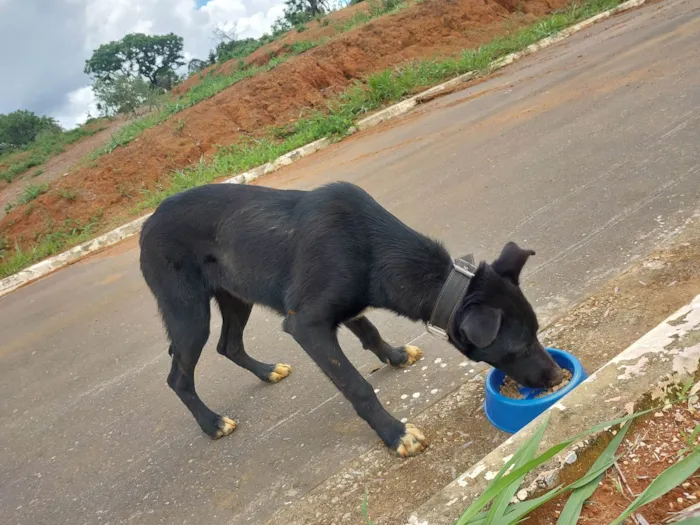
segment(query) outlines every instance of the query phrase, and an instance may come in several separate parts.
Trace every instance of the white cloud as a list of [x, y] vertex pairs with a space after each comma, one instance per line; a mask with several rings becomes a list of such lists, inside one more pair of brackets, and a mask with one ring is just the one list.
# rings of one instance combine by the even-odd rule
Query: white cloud
[[283, 13], [283, 0], [211, 0], [199, 9], [195, 0], [0, 0], [0, 61], [5, 72], [12, 71], [12, 81], [0, 83], [0, 114], [20, 109], [27, 109], [54, 116], [64, 125], [69, 126], [81, 121], [89, 111], [94, 115], [94, 101], [88, 88], [89, 78], [83, 73], [84, 63], [94, 49], [104, 43], [122, 38], [126, 33], [139, 32], [150, 34], [176, 33], [184, 38], [184, 53], [187, 58], [205, 58], [214, 45], [212, 34], [215, 27], [236, 28], [239, 37], [257, 37], [268, 31], [273, 23]]
[[58, 120], [62, 127], [69, 129], [84, 123], [90, 116], [94, 117], [98, 115], [94, 94], [90, 86], [84, 86], [67, 94], [67, 103], [51, 115]]

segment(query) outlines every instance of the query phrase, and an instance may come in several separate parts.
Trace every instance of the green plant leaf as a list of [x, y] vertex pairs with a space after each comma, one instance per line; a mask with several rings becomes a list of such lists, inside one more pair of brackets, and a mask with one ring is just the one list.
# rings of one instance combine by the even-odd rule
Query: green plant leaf
[[[486, 525], [491, 525], [495, 519], [500, 518], [505, 514], [506, 509], [514, 495], [516, 494], [525, 475], [523, 474], [498, 494], [494, 500], [487, 516]], [[549, 422], [551, 413], [547, 413], [546, 418], [525, 445], [519, 449], [512, 459], [513, 465], [517, 468], [532, 460], [535, 455], [540, 444], [545, 430]], [[499, 473], [501, 478], [506, 471], [502, 469]]]
[[366, 489], [365, 490], [365, 491], [361, 508], [362, 514], [366, 521], [366, 525], [373, 525], [368, 513], [368, 493]]
[[657, 499], [682, 483], [700, 468], [700, 450], [696, 450], [664, 471], [655, 479], [651, 483], [644, 492], [637, 497], [628, 507], [611, 525], [619, 525], [625, 521], [631, 514], [641, 507]]
[[[585, 476], [565, 487], [558, 487], [536, 498], [510, 505], [506, 510], [506, 514], [495, 523], [498, 525], [510, 525], [514, 523], [518, 523], [521, 519], [541, 506], [559, 495], [568, 491], [577, 489], [588, 484], [593, 480], [602, 475], [605, 471], [611, 467], [618, 458], [614, 457], [603, 463], [599, 464], [595, 470], [590, 470]], [[487, 512], [482, 512], [468, 521], [466, 525], [486, 525]]]
[[672, 525], [700, 525], [700, 517], [691, 517], [693, 518], [688, 518], [678, 522], [676, 522]]
[[[571, 495], [563, 509], [557, 522], [557, 525], [568, 525], [577, 523], [579, 517], [584, 503], [595, 491], [604, 473], [602, 473], [587, 484], [582, 486], [574, 491]], [[601, 465], [607, 464], [614, 455], [631, 425], [627, 424], [620, 431], [610, 442], [603, 452], [596, 460], [588, 471], [590, 473], [599, 469]]]
[[[517, 483], [519, 485], [521, 478], [509, 475], [504, 478], [505, 473], [518, 462], [517, 470], [525, 463], [531, 462], [533, 456], [540, 444], [545, 429], [548, 424], [551, 413], [547, 413], [546, 417], [540, 426], [520, 448], [515, 453], [511, 459], [506, 462], [489, 485], [488, 489], [463, 513], [456, 525], [464, 525], [474, 516], [492, 499], [495, 497], [494, 507], [499, 501], [500, 494], [503, 492], [510, 492], [511, 487]], [[487, 517], [489, 523], [493, 520], [494, 516], [490, 511]], [[524, 455], [533, 448], [534, 444], [534, 452], [528, 458]], [[508, 483], [500, 483], [505, 479], [509, 479]], [[499, 487], [498, 491], [494, 490], [494, 487]], [[510, 498], [512, 495], [506, 501], [506, 506]], [[519, 460], [524, 459], [524, 462]]]
[[556, 488], [541, 496], [524, 502], [513, 507], [513, 509], [497, 522], [496, 525], [511, 525], [517, 523], [532, 512], [549, 501], [563, 493], [567, 492], [571, 490], [576, 490], [588, 485], [603, 475], [615, 462], [619, 458], [615, 457], [608, 457], [605, 462], [600, 462], [595, 469], [591, 469], [581, 478], [562, 488]]
[[[499, 479], [494, 479], [487, 488], [465, 511], [455, 525], [466, 525], [470, 519], [477, 515], [482, 508], [492, 500], [503, 490], [511, 484], [516, 479], [544, 463], [553, 457], [567, 447], [573, 442], [603, 429], [629, 421], [652, 411], [652, 408], [644, 411], [605, 422], [599, 424], [562, 442], [551, 447], [545, 452]], [[526, 442], [523, 447], [527, 445]]]
[[689, 438], [688, 439], [688, 444], [689, 446], [694, 447], [694, 443], [696, 439], [700, 433], [700, 425], [697, 425], [694, 429]]

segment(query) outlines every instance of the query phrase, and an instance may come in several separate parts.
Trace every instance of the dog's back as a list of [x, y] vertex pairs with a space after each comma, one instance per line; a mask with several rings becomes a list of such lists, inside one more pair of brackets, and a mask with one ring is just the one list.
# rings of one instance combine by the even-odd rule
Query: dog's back
[[171, 197], [163, 202], [143, 226], [140, 240], [142, 273], [160, 305], [168, 290], [186, 283], [210, 298], [219, 288], [227, 289], [231, 293], [277, 309], [281, 307], [270, 292], [273, 285], [279, 286], [280, 272], [265, 271], [264, 268], [281, 267], [271, 262], [289, 256], [290, 230], [294, 208], [303, 192], [277, 190], [255, 186], [221, 184], [198, 187]]
[[[162, 312], [189, 304], [207, 302], [220, 290], [251, 304], [262, 304], [284, 315], [310, 295], [342, 293], [344, 303], [334, 315], [339, 321], [354, 310], [369, 306], [386, 307], [387, 294], [403, 294], [401, 282], [424, 278], [425, 265], [407, 265], [402, 262], [406, 256], [450, 259], [441, 246], [409, 228], [386, 210], [361, 188], [348, 183], [333, 183], [310, 191], [284, 190], [242, 185], [208, 185], [189, 190], [164, 201], [143, 227], [141, 238], [141, 266], [144, 277], [156, 298]], [[386, 289], [389, 282], [399, 283], [394, 291]]]

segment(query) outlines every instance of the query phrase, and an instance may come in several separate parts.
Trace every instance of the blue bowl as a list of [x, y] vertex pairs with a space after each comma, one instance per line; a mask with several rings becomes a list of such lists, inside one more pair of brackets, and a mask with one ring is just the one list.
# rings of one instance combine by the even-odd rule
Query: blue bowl
[[543, 390], [523, 387], [518, 389], [525, 399], [512, 399], [500, 394], [500, 389], [505, 378], [505, 373], [497, 369], [492, 369], [487, 376], [485, 388], [486, 392], [484, 405], [485, 413], [490, 422], [499, 429], [508, 433], [515, 433], [571, 391], [586, 379], [587, 375], [581, 364], [573, 355], [557, 349], [547, 348], [548, 352], [559, 365], [572, 373], [572, 377], [569, 383], [563, 388], [547, 396], [536, 398]]

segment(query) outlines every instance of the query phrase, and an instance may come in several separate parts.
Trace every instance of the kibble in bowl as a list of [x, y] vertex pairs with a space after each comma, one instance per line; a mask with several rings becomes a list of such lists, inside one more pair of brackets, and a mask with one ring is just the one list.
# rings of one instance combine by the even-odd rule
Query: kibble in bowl
[[527, 395], [527, 391], [531, 391], [534, 389], [526, 389], [520, 385], [510, 377], [506, 376], [500, 389], [500, 394], [511, 399], [539, 399], [550, 395], [560, 390], [568, 385], [572, 377], [572, 373], [567, 369], [563, 369], [563, 377], [561, 382], [547, 389], [540, 389], [539, 393], [535, 393], [534, 395]]

